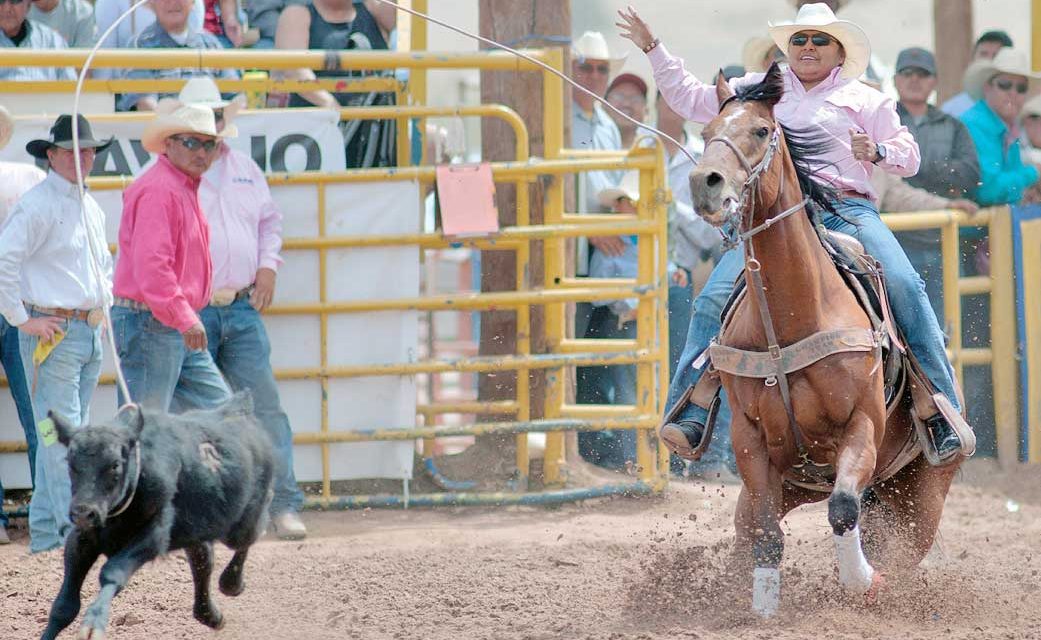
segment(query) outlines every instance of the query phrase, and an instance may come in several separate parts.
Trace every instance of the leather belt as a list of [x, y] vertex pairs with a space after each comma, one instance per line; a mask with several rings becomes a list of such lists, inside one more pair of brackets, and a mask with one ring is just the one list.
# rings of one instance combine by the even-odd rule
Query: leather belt
[[114, 305], [124, 307], [133, 310], [150, 312], [150, 308], [146, 303], [131, 299], [116, 296], [114, 299]]
[[237, 301], [248, 298], [254, 290], [254, 283], [237, 291], [229, 289], [224, 289], [213, 292], [209, 305], [217, 307], [225, 307], [230, 305]]
[[100, 325], [104, 316], [102, 308], [95, 308], [87, 310], [75, 309], [51, 308], [30, 304], [26, 304], [27, 310], [45, 315], [64, 318], [78, 320], [88, 323], [92, 327], [96, 327]]

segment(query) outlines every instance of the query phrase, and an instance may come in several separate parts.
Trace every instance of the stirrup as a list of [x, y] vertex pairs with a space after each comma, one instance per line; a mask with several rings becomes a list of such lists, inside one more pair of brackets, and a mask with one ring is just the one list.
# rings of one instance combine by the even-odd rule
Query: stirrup
[[954, 408], [947, 397], [941, 393], [932, 394], [932, 400], [939, 413], [961, 442], [961, 451], [943, 458], [939, 456], [935, 443], [927, 427], [928, 420], [937, 414], [926, 417], [917, 415], [913, 421], [918, 439], [927, 462], [933, 466], [944, 466], [953, 462], [958, 459], [959, 454], [965, 458], [971, 457], [976, 451], [976, 438], [972, 429], [964, 419]]
[[[699, 460], [707, 450], [712, 438], [715, 423], [721, 401], [720, 395], [717, 391], [710, 404], [699, 445], [686, 454], [677, 453], [663, 441], [670, 452], [686, 460], [695, 461]], [[667, 425], [676, 423], [676, 419], [682, 411], [690, 403], [696, 384], [690, 386], [680, 397], [671, 409], [658, 429], [660, 438], [660, 432]]]

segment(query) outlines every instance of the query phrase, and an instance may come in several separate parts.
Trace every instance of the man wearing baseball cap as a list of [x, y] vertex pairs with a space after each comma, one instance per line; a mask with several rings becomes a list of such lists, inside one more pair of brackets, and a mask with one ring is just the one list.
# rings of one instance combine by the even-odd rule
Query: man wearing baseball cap
[[[648, 85], [641, 77], [633, 73], [622, 73], [613, 79], [607, 89], [606, 96], [608, 103], [638, 122], [644, 122], [647, 114]], [[621, 137], [621, 145], [623, 149], [631, 147], [639, 131], [639, 126], [609, 110], [609, 115], [617, 126]]]

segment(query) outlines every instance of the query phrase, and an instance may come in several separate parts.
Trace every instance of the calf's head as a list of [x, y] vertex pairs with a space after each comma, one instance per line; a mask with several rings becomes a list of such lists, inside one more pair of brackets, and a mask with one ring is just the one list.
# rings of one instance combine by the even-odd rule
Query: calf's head
[[60, 415], [50, 412], [49, 417], [54, 423], [59, 441], [68, 448], [68, 460], [72, 492], [69, 517], [80, 530], [89, 530], [104, 526], [106, 519], [125, 506], [131, 497], [140, 472], [139, 438], [144, 424], [140, 409], [134, 405], [121, 411], [112, 422], [76, 429]]

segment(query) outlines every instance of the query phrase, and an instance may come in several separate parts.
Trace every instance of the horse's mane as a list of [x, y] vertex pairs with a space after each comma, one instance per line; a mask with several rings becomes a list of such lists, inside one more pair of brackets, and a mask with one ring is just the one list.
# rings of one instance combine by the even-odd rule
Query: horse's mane
[[[817, 210], [834, 212], [834, 204], [840, 196], [836, 190], [813, 178], [824, 167], [834, 165], [814, 158], [833, 147], [834, 143], [827, 134], [809, 129], [796, 129], [787, 127], [777, 122], [782, 130], [788, 151], [794, 166], [800, 188], [804, 196], [809, 198]], [[776, 61], [761, 82], [737, 88], [733, 99], [740, 102], [767, 102], [771, 108], [779, 102], [784, 92], [784, 81]], [[812, 218], [811, 208], [807, 206], [807, 214]]]

